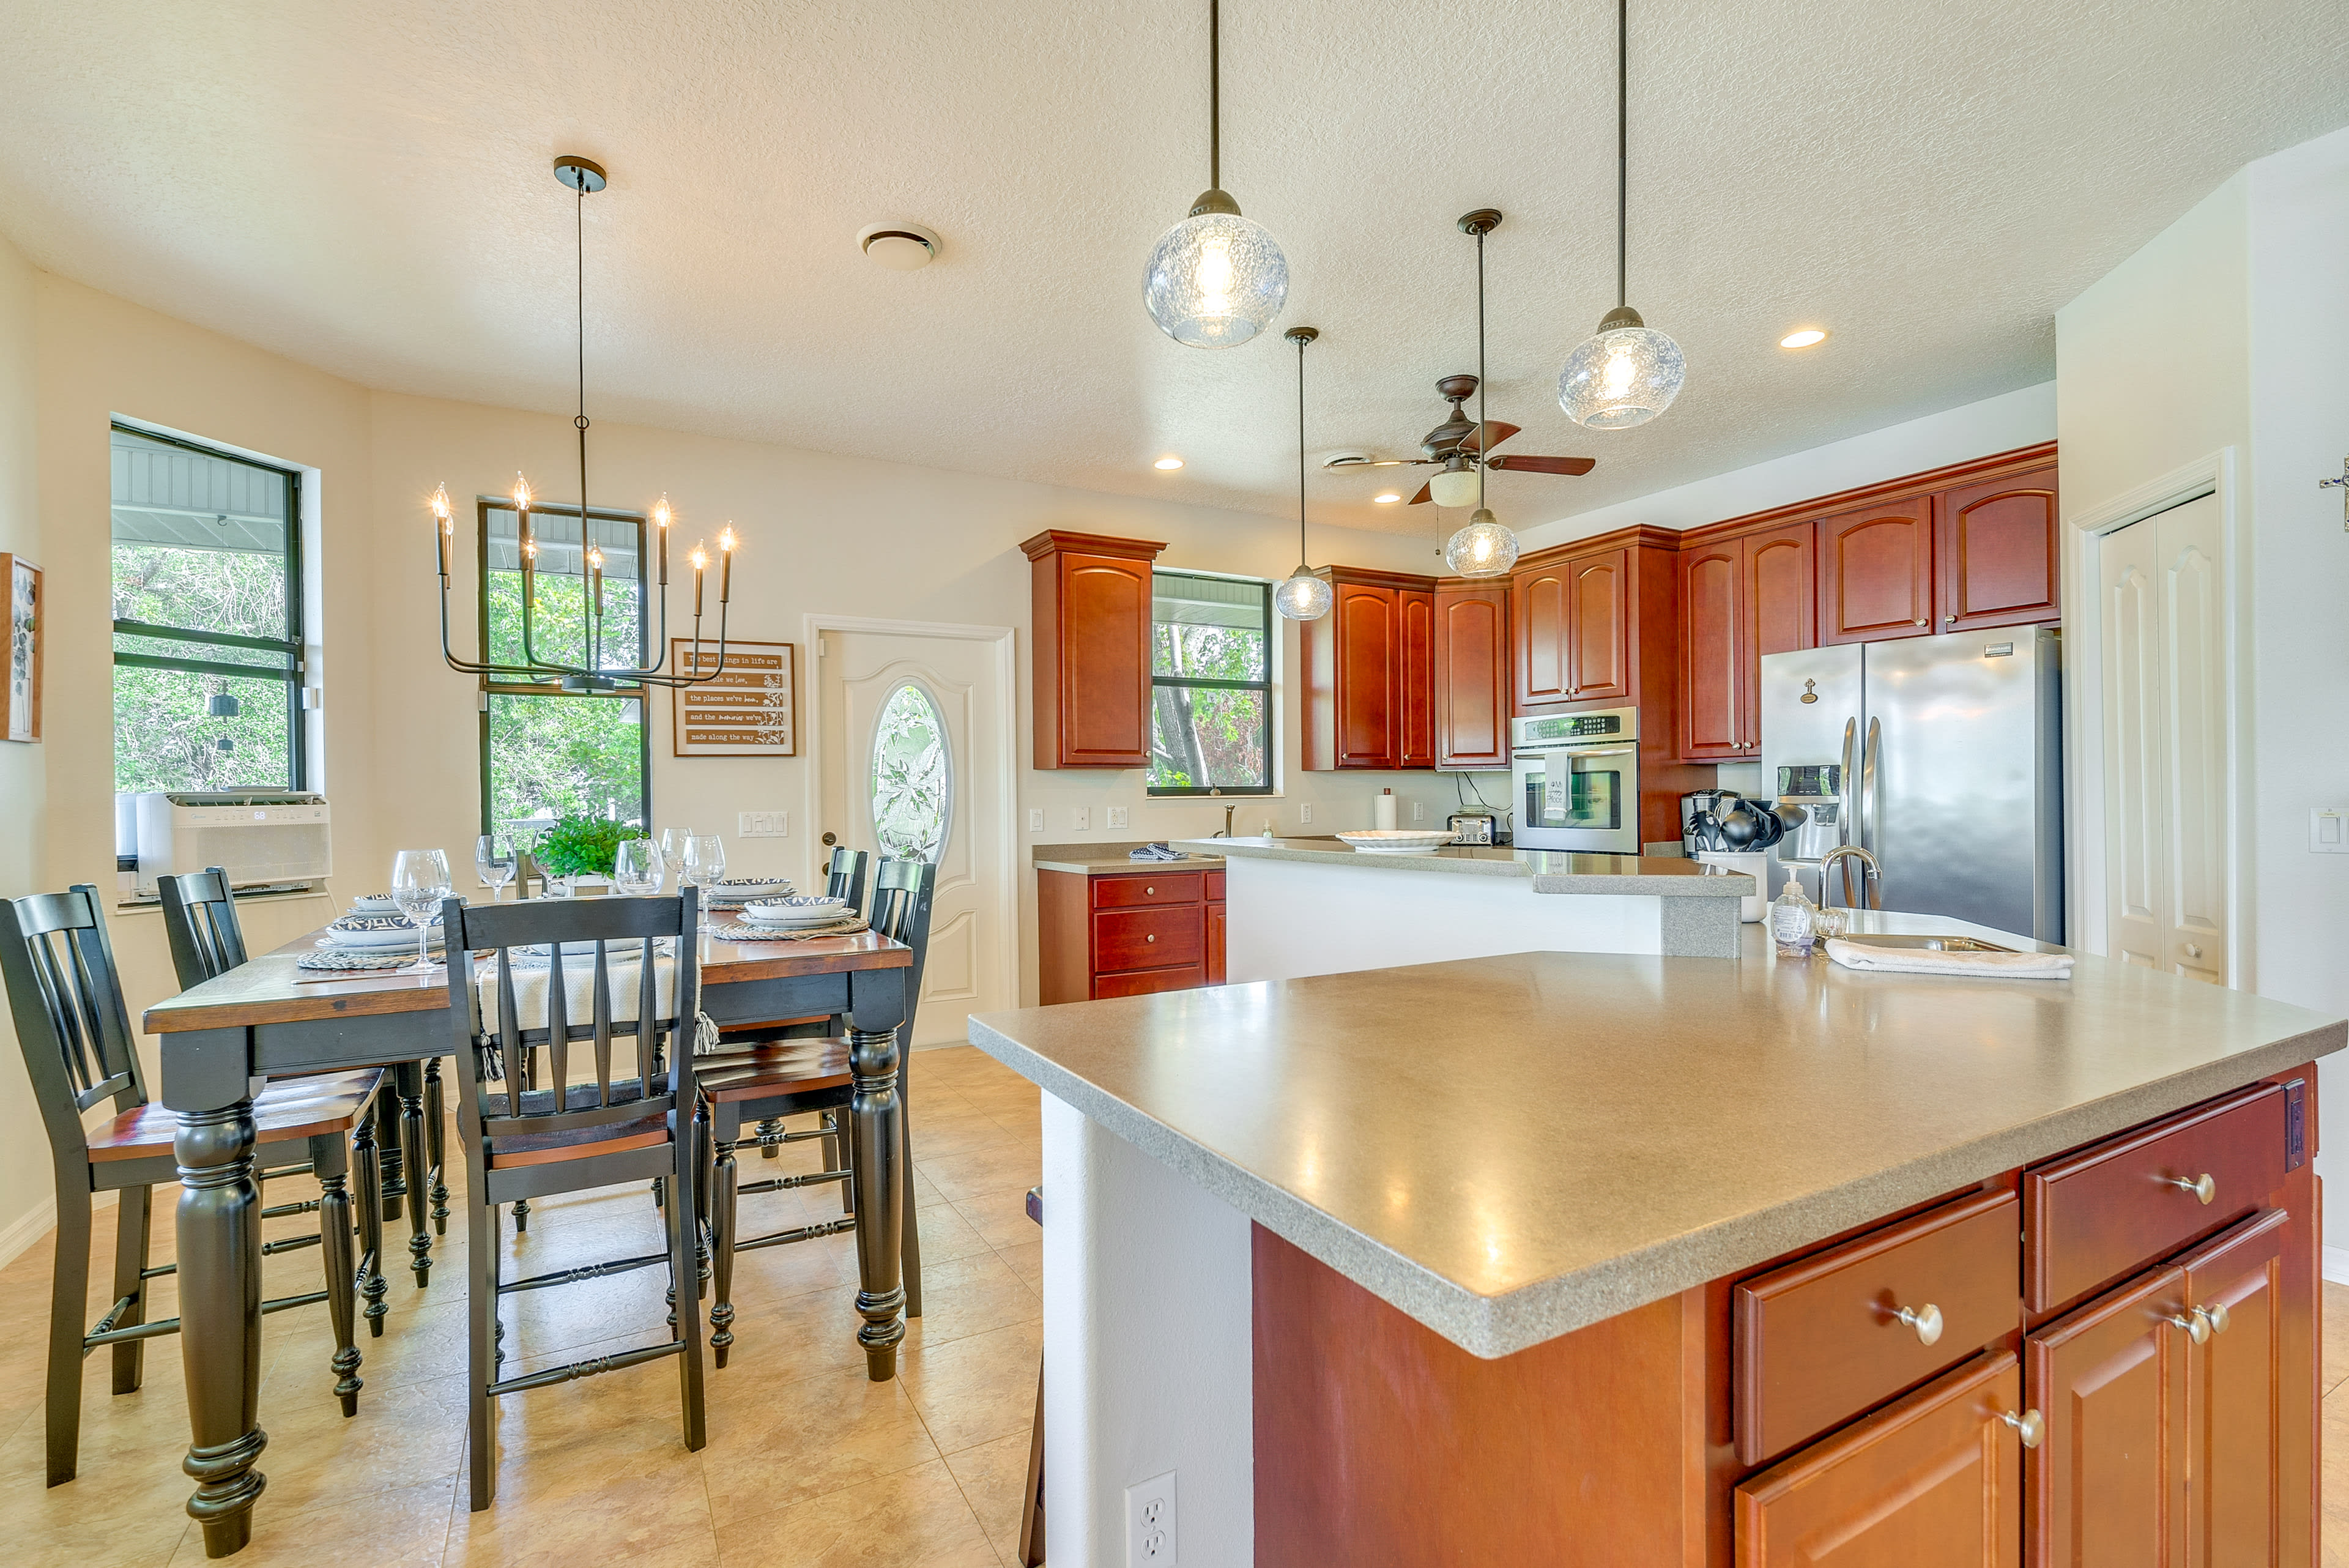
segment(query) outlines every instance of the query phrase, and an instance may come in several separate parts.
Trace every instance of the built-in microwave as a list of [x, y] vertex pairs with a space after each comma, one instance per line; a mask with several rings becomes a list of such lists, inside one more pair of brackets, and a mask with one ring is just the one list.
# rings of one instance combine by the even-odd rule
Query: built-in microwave
[[1516, 818], [1514, 843], [1518, 847], [1637, 855], [1640, 852], [1637, 709], [1630, 707], [1513, 720], [1513, 787]]

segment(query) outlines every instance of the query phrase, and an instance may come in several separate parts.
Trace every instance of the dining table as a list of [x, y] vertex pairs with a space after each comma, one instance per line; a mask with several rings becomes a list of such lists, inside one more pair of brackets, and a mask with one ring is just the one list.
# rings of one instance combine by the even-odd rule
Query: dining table
[[[266, 1482], [257, 1465], [268, 1440], [257, 1421], [261, 1356], [261, 1212], [252, 1099], [270, 1076], [370, 1066], [392, 1068], [405, 1168], [409, 1256], [419, 1287], [429, 1280], [431, 1233], [426, 1219], [425, 1073], [455, 1049], [446, 972], [367, 971], [325, 981], [296, 964], [323, 934], [314, 931], [145, 1010], [144, 1029], [160, 1039], [162, 1103], [179, 1117], [173, 1147], [182, 1186], [176, 1210], [181, 1343], [191, 1441], [182, 1468], [198, 1483], [186, 1510], [202, 1526], [207, 1557], [231, 1556], [250, 1542], [254, 1508]], [[856, 1177], [854, 1226], [859, 1260], [858, 1335], [874, 1382], [894, 1378], [907, 1314], [918, 1316], [918, 1235], [914, 1220], [898, 1032], [905, 1015], [912, 949], [869, 930], [849, 935], [738, 943], [704, 934], [698, 944], [702, 1012], [719, 1027], [826, 1016], [843, 1019], [850, 1044], [853, 1097], [843, 1135]]]

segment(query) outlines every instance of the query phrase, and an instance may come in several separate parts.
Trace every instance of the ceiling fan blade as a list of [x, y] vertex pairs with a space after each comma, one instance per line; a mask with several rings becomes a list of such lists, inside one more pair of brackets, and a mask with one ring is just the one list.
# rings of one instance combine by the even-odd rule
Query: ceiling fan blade
[[1432, 483], [1423, 485], [1420, 491], [1411, 498], [1409, 504], [1417, 504], [1428, 503], [1432, 498]]
[[1342, 455], [1326, 461], [1324, 466], [1328, 469], [1347, 469], [1363, 467], [1400, 466], [1423, 464], [1433, 461], [1428, 459], [1379, 459], [1350, 455]]
[[1487, 465], [1495, 470], [1508, 470], [1565, 475], [1581, 475], [1589, 472], [1595, 466], [1595, 459], [1556, 457], [1522, 454], [1495, 455]]
[[1519, 431], [1522, 428], [1505, 421], [1494, 421], [1486, 422], [1486, 428], [1492, 432], [1490, 441], [1480, 444], [1478, 430], [1473, 426], [1459, 442], [1460, 450], [1475, 452], [1502, 443]]

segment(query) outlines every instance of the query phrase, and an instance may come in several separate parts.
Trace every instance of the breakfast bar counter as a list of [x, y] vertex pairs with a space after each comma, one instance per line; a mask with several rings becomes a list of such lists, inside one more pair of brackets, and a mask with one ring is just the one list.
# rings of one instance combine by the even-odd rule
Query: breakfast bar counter
[[[2268, 1294], [2235, 1298], [2234, 1321], [2265, 1325], [2213, 1341], [2239, 1357], [2267, 1346], [2288, 1539], [2306, 1542], [2313, 1446], [2314, 1059], [2349, 1043], [2340, 1020], [2092, 957], [2059, 981], [1869, 973], [1772, 956], [1757, 943], [1743, 960], [1543, 951], [973, 1016], [971, 1040], [1044, 1090], [1047, 1479], [1056, 1554], [1109, 1563], [1125, 1486], [1179, 1469], [1185, 1535], [1216, 1563], [1341, 1561], [1352, 1544], [1468, 1530], [1501, 1554], [1603, 1530], [1618, 1561], [1726, 1564], [1735, 1505], [1766, 1529], [1775, 1469], [1922, 1421], [1912, 1401], [1972, 1399], [1969, 1441], [1997, 1469], [1968, 1529], [1999, 1528], [2025, 1478], [2052, 1510], [2078, 1478], [2023, 1428], [2023, 1372], [2049, 1324], [2070, 1325], [2136, 1270], [2182, 1327], [2229, 1321], [2192, 1304], [2194, 1245], [2269, 1249]], [[1851, 1236], [1905, 1235], [1904, 1224], [1988, 1250], [1970, 1276], [1994, 1303], [1967, 1321], [1957, 1281], [1938, 1284], [1930, 1336], [1904, 1326], [1889, 1296], [1834, 1334], [1765, 1338], [1775, 1295], [1750, 1287]], [[1795, 1455], [1768, 1402], [1876, 1375], [1877, 1355], [1909, 1355], [1833, 1419], [1899, 1399]], [[2106, 1179], [2165, 1117], [2159, 1160], [2096, 1197], [2095, 1257], [2071, 1264], [2064, 1195]], [[1392, 1563], [1486, 1560], [1405, 1548]], [[1853, 1357], [1832, 1376], [1800, 1362], [1813, 1353]], [[2116, 1507], [2143, 1500], [2108, 1480]]]

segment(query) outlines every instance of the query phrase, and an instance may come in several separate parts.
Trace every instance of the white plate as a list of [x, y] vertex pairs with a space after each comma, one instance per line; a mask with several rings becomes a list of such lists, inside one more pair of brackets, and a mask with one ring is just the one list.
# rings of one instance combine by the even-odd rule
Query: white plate
[[1455, 835], [1449, 831], [1366, 830], [1337, 833], [1336, 836], [1359, 853], [1422, 853], [1453, 842]]
[[809, 895], [750, 900], [744, 905], [742, 912], [749, 919], [761, 923], [792, 924], [837, 919], [846, 912], [846, 899], [822, 896]]
[[[386, 951], [414, 950], [418, 944], [417, 932], [411, 928], [404, 930], [354, 932], [330, 930], [324, 935], [317, 945], [333, 949], [359, 951]], [[430, 932], [427, 944], [428, 949], [437, 949], [442, 945], [440, 932], [436, 929]]]
[[825, 927], [840, 923], [848, 918], [844, 910], [834, 914], [757, 920], [746, 922], [756, 927], [779, 930], [792, 930]]

